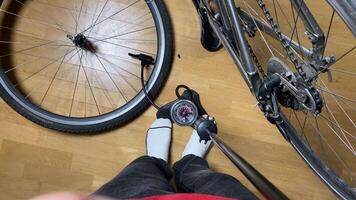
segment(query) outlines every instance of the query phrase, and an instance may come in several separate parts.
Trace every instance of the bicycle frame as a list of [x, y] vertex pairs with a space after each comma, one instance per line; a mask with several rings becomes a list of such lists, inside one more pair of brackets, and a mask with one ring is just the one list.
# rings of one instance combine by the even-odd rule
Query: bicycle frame
[[[222, 20], [222, 27], [212, 14], [208, 14], [208, 19], [216, 34], [233, 59], [252, 93], [256, 96], [259, 88], [262, 82], [262, 80], [255, 66], [249, 50], [249, 46], [245, 37], [244, 31], [239, 19], [250, 22], [256, 25], [260, 30], [277, 39], [277, 37], [271, 27], [257, 19], [252, 17], [242, 10], [240, 10], [233, 0], [216, 0], [220, 12], [219, 13]], [[324, 34], [303, 0], [290, 0], [294, 8], [298, 13], [313, 43], [313, 47], [311, 50], [302, 46], [297, 42], [284, 35], [283, 36], [286, 40], [290, 41], [292, 48], [296, 51], [303, 54], [307, 59], [320, 61], [322, 60], [325, 47], [325, 39]], [[206, 4], [200, 5], [207, 10]]]
[[[257, 19], [237, 7], [234, 0], [216, 0], [220, 12], [218, 13], [221, 20], [218, 21], [207, 5], [208, 0], [201, 0], [201, 8], [206, 11], [209, 22], [219, 39], [231, 56], [252, 93], [257, 97], [260, 88], [263, 83], [263, 79], [261, 78], [250, 53], [250, 49], [240, 19], [250, 22], [256, 25], [259, 29], [277, 40], [275, 33], [270, 26]], [[293, 6], [293, 9], [297, 11], [311, 40], [313, 45], [312, 49], [305, 48], [297, 42], [282, 34], [285, 39], [290, 42], [291, 47], [297, 52], [303, 54], [306, 60], [318, 62], [322, 61], [326, 43], [324, 33], [311, 13], [303, 0], [290, 0]], [[316, 174], [340, 197], [348, 197], [351, 195], [342, 191], [345, 183], [333, 182], [328, 181], [329, 177], [338, 177], [331, 172], [326, 173], [321, 164], [315, 164], [313, 160], [318, 160], [316, 155], [310, 152], [307, 147], [300, 139], [296, 130], [284, 114], [280, 112], [281, 121], [276, 122], [276, 126], [286, 140], [290, 143]], [[351, 31], [356, 37], [356, 15], [349, 14], [355, 12], [356, 8], [346, 1], [328, 0], [329, 3], [340, 16]], [[230, 151], [225, 149], [224, 153], [235, 163], [241, 161]], [[216, 144], [221, 148], [227, 148], [222, 144]]]

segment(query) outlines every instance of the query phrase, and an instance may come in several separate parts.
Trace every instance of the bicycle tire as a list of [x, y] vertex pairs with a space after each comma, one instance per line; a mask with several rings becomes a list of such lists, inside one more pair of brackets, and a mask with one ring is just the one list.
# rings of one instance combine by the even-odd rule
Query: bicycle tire
[[[291, 124], [286, 116], [282, 113], [285, 111], [281, 111], [282, 123], [276, 125], [279, 130], [285, 138], [289, 141], [292, 146], [297, 152], [305, 162], [320, 178], [339, 198], [344, 199], [356, 199], [356, 192], [355, 188], [353, 188], [333, 171], [333, 169], [329, 168], [327, 164], [313, 150], [308, 146], [303, 138], [301, 138], [301, 133], [297, 131], [292, 123]], [[209, 6], [208, 0], [204, 3]], [[241, 6], [239, 9], [244, 10]], [[252, 10], [251, 6], [248, 8]], [[209, 10], [213, 10], [210, 7]], [[257, 13], [259, 10], [254, 12]], [[263, 16], [263, 13], [260, 15]], [[261, 19], [264, 20], [264, 18]], [[224, 28], [220, 27], [222, 29]]]
[[304, 142], [292, 125], [288, 122], [287, 118], [282, 112], [281, 115], [284, 122], [276, 126], [278, 129], [286, 134], [291, 145], [295, 149], [298, 154], [305, 162], [318, 176], [336, 195], [343, 199], [347, 200], [356, 199], [356, 194], [354, 189], [352, 188], [340, 178], [329, 168], [327, 166]]
[[[0, 70], [0, 95], [5, 102], [17, 112], [26, 118], [44, 127], [55, 130], [67, 133], [80, 134], [91, 134], [106, 131], [124, 125], [137, 117], [147, 109], [151, 105], [142, 90], [130, 101], [123, 106], [111, 112], [99, 116], [79, 118], [62, 116], [43, 109], [29, 101], [17, 90], [7, 77], [4, 70]], [[173, 37], [171, 21], [168, 11], [163, 0], [146, 1], [155, 23], [160, 45], [159, 50], [163, 52], [161, 57], [156, 62], [154, 70], [157, 70], [157, 65], [160, 71], [157, 74], [156, 72], [154, 82], [151, 78], [146, 85], [148, 93], [152, 99], [156, 98], [164, 85], [169, 75], [171, 67], [174, 48], [173, 47]]]

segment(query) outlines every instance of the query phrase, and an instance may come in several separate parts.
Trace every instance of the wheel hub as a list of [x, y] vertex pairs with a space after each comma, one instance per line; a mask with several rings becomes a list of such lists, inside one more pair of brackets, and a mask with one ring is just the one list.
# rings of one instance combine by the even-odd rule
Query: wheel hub
[[86, 37], [82, 34], [80, 34], [76, 35], [73, 39], [73, 43], [77, 46], [81, 48], [82, 48], [87, 44], [85, 43], [89, 42]]
[[95, 53], [96, 51], [96, 49], [92, 42], [89, 40], [88, 39], [84, 34], [80, 33], [74, 36], [72, 35], [67, 35], [67, 39], [68, 38], [72, 41], [74, 45], [84, 50], [91, 51], [89, 52]]

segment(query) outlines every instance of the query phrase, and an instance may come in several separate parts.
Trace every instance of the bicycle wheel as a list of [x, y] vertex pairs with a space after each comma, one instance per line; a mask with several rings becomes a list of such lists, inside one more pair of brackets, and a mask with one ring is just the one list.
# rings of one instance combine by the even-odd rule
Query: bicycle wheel
[[[326, 1], [304, 1], [308, 7], [325, 34], [324, 57], [335, 58], [328, 70], [321, 72], [314, 72], [307, 67], [303, 67], [307, 76], [314, 78], [312, 85], [323, 100], [322, 113], [316, 114], [293, 104], [290, 97], [284, 96], [279, 100], [284, 124], [279, 125], [280, 129], [287, 134], [293, 146], [305, 161], [338, 196], [344, 199], [355, 199], [356, 177], [356, 153], [354, 147], [356, 143], [356, 127], [355, 123], [356, 117], [356, 94], [355, 65], [352, 60], [356, 55], [356, 40], [342, 19]], [[277, 62], [293, 74], [298, 74], [293, 63], [287, 54], [286, 49], [280, 42], [257, 26], [258, 22], [272, 27], [257, 1], [251, 0], [241, 0], [239, 4], [242, 10], [253, 19], [252, 23], [256, 28], [256, 36], [249, 39], [249, 42], [253, 48], [259, 60], [263, 65], [266, 72], [271, 70], [271, 61]], [[264, 3], [273, 17], [274, 21], [279, 27], [282, 33], [290, 38], [289, 42], [290, 46], [293, 40], [296, 44], [293, 50], [300, 62], [316, 64], [318, 58], [306, 55], [301, 48], [309, 50], [315, 48], [311, 41], [311, 36], [306, 34], [307, 30], [300, 14], [300, 10], [293, 8], [292, 2], [287, 0], [273, 0]], [[274, 74], [277, 70], [272, 70]]]
[[[356, 199], [356, 182], [355, 178], [356, 164], [354, 147], [356, 143], [356, 127], [355, 122], [356, 94], [355, 81], [356, 71], [352, 60], [356, 55], [356, 41], [350, 30], [336, 12], [325, 2], [309, 0], [306, 4], [325, 33], [324, 57], [335, 58], [329, 69], [324, 72], [314, 72], [308, 67], [302, 66], [308, 76], [314, 78], [311, 85], [320, 94], [323, 104], [320, 114], [303, 109], [291, 96], [283, 96], [279, 99], [283, 123], [276, 125], [282, 133], [287, 136], [294, 148], [319, 177], [342, 199]], [[263, 1], [259, 0], [240, 0], [235, 3], [239, 6], [240, 18], [250, 45], [262, 67], [259, 72], [262, 78], [274, 73], [288, 73], [291, 79], [296, 79], [298, 74], [294, 64], [288, 55], [286, 49], [277, 38], [278, 34], [267, 34], [266, 27], [272, 27], [266, 14], [270, 14], [284, 36], [289, 37], [288, 44], [294, 46], [292, 50], [299, 62], [310, 63], [317, 63], [318, 57], [312, 57], [311, 54], [305, 55], [301, 49], [309, 51], [316, 47], [311, 41], [313, 35], [305, 34], [306, 29], [300, 15], [300, 9], [293, 9], [292, 1], [286, 0]], [[210, 5], [210, 10], [216, 15], [216, 21], [220, 20], [218, 7], [214, 0], [205, 0], [205, 5]]]
[[140, 72], [141, 68], [141, 62], [128, 54], [143, 54], [154, 58], [154, 64], [145, 69], [145, 83], [148, 92], [152, 99], [157, 96], [169, 74], [172, 58], [173, 46], [171, 22], [166, 8], [162, 0], [145, 1], [141, 0], [54, 0], [50, 1], [38, 0], [6, 0], [1, 3], [0, 48], [0, 93], [3, 99], [16, 111], [32, 121], [48, 128], [71, 133], [91, 133], [107, 130], [122, 125], [136, 117], [148, 107], [149, 103], [142, 89]]

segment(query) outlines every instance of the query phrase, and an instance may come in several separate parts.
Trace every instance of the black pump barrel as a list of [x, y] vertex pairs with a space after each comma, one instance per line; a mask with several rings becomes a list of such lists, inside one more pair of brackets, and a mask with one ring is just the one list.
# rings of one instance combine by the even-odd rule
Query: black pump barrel
[[218, 135], [209, 131], [210, 132], [209, 134], [212, 140], [219, 148], [233, 163], [250, 181], [260, 192], [266, 199], [271, 200], [288, 200], [288, 197], [284, 194], [274, 185], [259, 172], [251, 165], [244, 159], [236, 153], [220, 139]]

